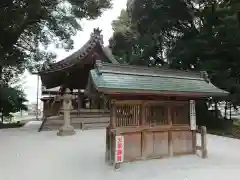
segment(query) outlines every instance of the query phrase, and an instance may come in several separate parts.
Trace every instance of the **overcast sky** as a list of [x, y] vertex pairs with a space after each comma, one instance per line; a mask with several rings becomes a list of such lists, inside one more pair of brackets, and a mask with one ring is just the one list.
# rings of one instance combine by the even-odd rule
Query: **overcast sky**
[[[50, 47], [50, 49], [56, 52], [57, 56], [57, 61], [58, 61], [66, 57], [76, 51], [88, 40], [93, 29], [99, 27], [102, 31], [103, 36], [104, 40], [104, 44], [106, 45], [108, 44], [108, 40], [111, 36], [113, 32], [112, 30], [111, 23], [114, 20], [120, 15], [121, 10], [126, 8], [126, 6], [127, 0], [113, 0], [113, 8], [109, 10], [105, 11], [101, 17], [93, 21], [82, 21], [81, 23], [83, 30], [83, 31], [78, 32], [76, 36], [74, 38], [74, 49], [68, 52], [63, 51], [65, 50], [59, 49], [55, 49], [54, 47]], [[24, 75], [23, 81], [25, 93], [27, 94], [27, 97], [30, 102], [36, 102], [37, 96], [37, 76], [31, 75], [30, 74], [26, 72]], [[40, 81], [39, 90], [41, 87], [41, 83]], [[41, 92], [40, 95], [41, 97]]]

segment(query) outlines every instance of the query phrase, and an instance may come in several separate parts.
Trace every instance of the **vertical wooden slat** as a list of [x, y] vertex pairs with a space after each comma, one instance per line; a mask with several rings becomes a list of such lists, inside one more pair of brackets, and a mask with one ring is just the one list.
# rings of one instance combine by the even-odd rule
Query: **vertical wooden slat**
[[133, 121], [133, 125], [136, 126], [137, 124], [137, 119], [136, 121], [137, 117], [137, 106], [139, 105], [135, 105], [134, 108], [134, 114], [133, 112], [134, 116]]
[[123, 121], [124, 123], [124, 119], [125, 107], [124, 105], [121, 105], [119, 109], [119, 118], [120, 116], [119, 121], [119, 126], [124, 126]]
[[130, 109], [129, 105], [125, 105], [124, 112], [124, 118], [123, 123], [124, 121], [124, 126], [127, 126], [129, 119], [129, 112], [128, 114], [129, 110], [129, 107]]
[[137, 109], [138, 105], [135, 105], [134, 108], [134, 116], [133, 121], [134, 119], [133, 125], [136, 126], [137, 126]]
[[134, 115], [135, 111], [134, 113], [135, 109], [135, 105], [133, 106], [131, 106], [130, 110], [131, 108], [130, 113], [131, 111], [130, 116], [132, 118], [129, 118], [129, 124], [133, 125], [134, 123], [135, 118], [134, 120]]
[[117, 103], [116, 108], [116, 127], [136, 126], [138, 126], [140, 125], [140, 115], [141, 113], [140, 104], [123, 104]]
[[145, 109], [145, 115], [146, 121], [149, 126], [163, 125], [167, 125], [168, 124], [167, 115], [167, 110], [165, 106], [163, 105], [153, 104], [155, 105], [147, 105]]
[[122, 109], [122, 105], [119, 105], [118, 110], [118, 126], [120, 126], [120, 122], [122, 118], [122, 114], [121, 116], [122, 112], [121, 113]]
[[130, 116], [131, 106], [130, 105], [126, 105], [125, 114], [125, 126], [129, 126], [128, 125], [130, 121]]
[[145, 104], [142, 104], [141, 107], [141, 112], [140, 110], [141, 114], [141, 125], [145, 125], [146, 123], [146, 114], [145, 116], [146, 111]]
[[119, 108], [119, 125], [117, 126], [122, 126], [122, 123], [124, 119], [124, 107], [122, 104]]
[[120, 117], [121, 117], [119, 120], [119, 126], [125, 126], [124, 122], [125, 118], [125, 111], [126, 105], [121, 105], [120, 113]]
[[123, 108], [121, 104], [119, 105], [118, 106], [118, 126], [122, 125], [120, 123], [122, 120], [122, 114]]
[[122, 110], [121, 108], [122, 112], [122, 115], [121, 113], [122, 117], [120, 126], [125, 126], [126, 120], [126, 110], [127, 106], [126, 105], [122, 105]]
[[112, 112], [112, 117], [111, 121], [112, 121], [113, 128], [116, 128], [116, 122], [117, 124], [116, 120], [117, 122], [117, 117], [116, 117], [118, 113], [116, 112], [117, 108], [116, 110], [116, 105], [114, 101], [113, 100], [112, 104], [113, 102], [111, 110]]
[[137, 111], [138, 105], [136, 105], [134, 109], [135, 109], [134, 114], [134, 126], [137, 126]]
[[[173, 156], [173, 145], [172, 136], [172, 132], [170, 129], [168, 132], [168, 144], [169, 156]], [[168, 113], [167, 114], [168, 124], [172, 126], [172, 117], [171, 114], [172, 116], [171, 110], [172, 110], [170, 105], [169, 107], [168, 105], [167, 110]]]
[[141, 113], [140, 109], [140, 105], [138, 105], [138, 110], [137, 115], [138, 113], [138, 117], [137, 120], [138, 118], [137, 125], [138, 126], [140, 126], [141, 116], [140, 111]]
[[148, 125], [150, 125], [149, 114], [149, 109], [147, 104], [146, 109], [146, 118]]
[[137, 110], [136, 115], [137, 113], [136, 121], [136, 125], [139, 126], [140, 114], [140, 110], [139, 112], [140, 105], [137, 106]]
[[128, 108], [126, 113], [127, 115], [127, 120], [128, 118], [126, 125], [126, 126], [130, 125], [132, 120], [131, 117], [133, 112], [131, 111], [133, 111], [133, 107], [129, 105], [128, 104]]

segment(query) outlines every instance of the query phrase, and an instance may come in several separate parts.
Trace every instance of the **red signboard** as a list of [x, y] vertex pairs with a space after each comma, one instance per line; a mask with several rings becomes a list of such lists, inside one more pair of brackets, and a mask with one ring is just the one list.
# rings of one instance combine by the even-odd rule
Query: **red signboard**
[[124, 137], [122, 136], [116, 136], [116, 141], [115, 139], [116, 143], [115, 151], [116, 149], [115, 154], [115, 161], [116, 163], [123, 162], [124, 152]]

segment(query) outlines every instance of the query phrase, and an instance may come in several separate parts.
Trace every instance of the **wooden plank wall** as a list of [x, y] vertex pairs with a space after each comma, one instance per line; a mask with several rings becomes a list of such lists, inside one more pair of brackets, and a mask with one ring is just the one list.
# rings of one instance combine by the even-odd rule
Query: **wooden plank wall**
[[166, 101], [147, 101], [133, 100], [129, 101], [126, 100], [122, 101], [115, 101], [111, 110], [111, 118], [112, 122], [110, 123], [111, 129], [115, 135], [124, 135], [124, 161], [133, 161], [139, 159], [146, 159], [163, 157], [184, 154], [192, 154], [195, 152], [195, 148], [193, 144], [195, 142], [194, 138], [195, 138], [193, 131], [190, 130], [189, 111], [189, 105], [188, 101]]
[[[127, 133], [123, 133], [124, 139], [124, 161], [128, 162], [131, 161], [142, 159], [148, 159], [166, 157], [185, 154], [194, 154], [194, 152], [192, 144], [192, 140], [193, 136], [191, 131], [169, 131], [171, 132], [165, 131], [153, 131], [151, 132], [150, 130], [145, 132]], [[174, 145], [170, 146], [169, 147], [169, 143], [171, 143]], [[171, 136], [168, 135], [171, 134]]]

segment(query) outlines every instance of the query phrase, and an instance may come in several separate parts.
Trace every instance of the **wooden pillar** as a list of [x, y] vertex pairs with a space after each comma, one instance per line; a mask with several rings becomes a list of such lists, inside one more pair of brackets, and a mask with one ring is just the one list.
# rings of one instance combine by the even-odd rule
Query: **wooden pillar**
[[91, 98], [91, 109], [98, 109], [99, 102], [98, 97], [95, 97]]
[[207, 131], [206, 126], [202, 126], [201, 129], [201, 142], [202, 154], [202, 158], [207, 158], [207, 136], [206, 138], [207, 134]]
[[99, 105], [100, 109], [104, 109], [105, 111], [106, 107], [105, 98], [104, 97], [100, 98], [99, 102], [100, 100], [99, 104], [101, 105]]
[[110, 156], [109, 152], [110, 154], [109, 141], [109, 135], [108, 128], [106, 128], [106, 146], [105, 159], [106, 162], [109, 162], [109, 154]]
[[[143, 159], [147, 159], [146, 148], [147, 148], [146, 145], [147, 147], [146, 140], [146, 132], [143, 131], [141, 135], [143, 137], [141, 138], [142, 144], [142, 150], [141, 148], [142, 153], [142, 157]], [[144, 125], [143, 126], [146, 124], [146, 120], [145, 118], [146, 114], [146, 110], [145, 112], [146, 108], [145, 103], [142, 103], [140, 110], [141, 114], [140, 125]]]
[[101, 98], [102, 105], [102, 109], [105, 111], [107, 111], [109, 108], [109, 101], [108, 97], [104, 96]]
[[193, 154], [196, 154], [196, 152], [197, 148], [196, 150], [197, 143], [196, 130], [192, 130], [192, 146]]
[[[170, 129], [168, 132], [168, 150], [169, 156], [173, 156], [173, 145], [172, 136], [172, 132]], [[169, 104], [167, 113], [168, 115], [168, 122], [171, 127], [172, 125], [172, 120], [171, 111], [171, 107]]]
[[196, 130], [192, 130], [192, 146], [193, 154], [196, 154], [197, 152], [197, 147], [196, 149], [197, 145], [197, 131]]
[[110, 122], [113, 128], [116, 128], [116, 103], [115, 105], [116, 100], [112, 100], [111, 104], [112, 103], [111, 113], [111, 117]]
[[109, 164], [112, 165], [113, 163], [114, 158], [113, 157], [113, 150], [114, 152], [113, 147], [113, 141], [112, 143], [113, 138], [113, 134], [111, 132], [109, 135], [109, 148], [110, 146], [109, 153]]
[[81, 95], [79, 93], [78, 95], [78, 109], [81, 109], [82, 107], [82, 102], [83, 100]]

